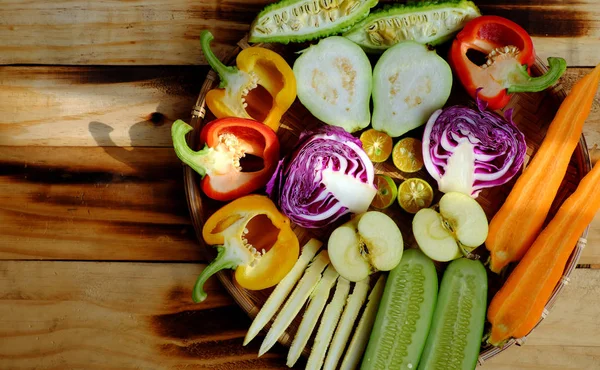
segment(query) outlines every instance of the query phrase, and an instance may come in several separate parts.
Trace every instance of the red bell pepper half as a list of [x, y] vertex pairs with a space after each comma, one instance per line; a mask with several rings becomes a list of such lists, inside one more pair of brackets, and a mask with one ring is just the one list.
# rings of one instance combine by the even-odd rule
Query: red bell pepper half
[[[514, 22], [502, 17], [489, 15], [478, 17], [468, 22], [454, 40], [449, 55], [449, 62], [463, 86], [474, 99], [478, 94], [479, 99], [486, 101], [490, 109], [500, 109], [506, 106], [510, 99], [512, 93], [521, 92], [535, 92], [542, 91], [551, 86], [562, 76], [566, 69], [566, 62], [563, 58], [548, 57], [549, 71], [540, 77], [530, 77], [529, 70], [534, 63], [536, 57], [532, 40], [526, 31]], [[486, 62], [482, 65], [478, 65], [471, 61], [467, 53], [471, 50], [475, 50], [486, 55]], [[477, 93], [478, 88], [482, 89]]]
[[203, 149], [197, 152], [192, 150], [187, 144], [185, 137], [193, 128], [182, 120], [178, 120], [173, 123], [171, 131], [174, 149], [180, 160], [189, 166], [201, 176], [201, 189], [210, 198], [221, 201], [229, 201], [257, 190], [266, 185], [276, 168], [279, 157], [279, 143], [275, 132], [269, 127], [257, 121], [241, 118], [223, 118], [212, 121], [204, 126], [200, 133], [200, 141], [206, 144]]

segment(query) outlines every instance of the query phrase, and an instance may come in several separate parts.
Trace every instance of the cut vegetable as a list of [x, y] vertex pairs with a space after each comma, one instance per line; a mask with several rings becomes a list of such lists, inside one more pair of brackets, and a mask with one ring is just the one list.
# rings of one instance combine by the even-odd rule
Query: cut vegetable
[[275, 173], [267, 185], [266, 189], [271, 198], [275, 199], [282, 212], [296, 225], [306, 228], [322, 228], [334, 222], [341, 217], [350, 213], [358, 214], [367, 211], [377, 191], [373, 184], [374, 176], [374, 166], [362, 148], [359, 140], [340, 127], [322, 125], [313, 131], [303, 131], [296, 146], [281, 160]]
[[560, 106], [550, 126], [542, 143], [523, 173], [519, 177], [505, 201], [490, 223], [489, 235], [485, 244], [491, 255], [490, 269], [494, 272], [498, 273], [511, 262], [520, 260], [533, 243], [541, 229], [563, 180], [573, 153], [580, 140], [584, 124], [591, 111], [600, 79], [600, 64], [595, 69], [577, 82]]
[[[383, 131], [392, 137], [398, 137], [415, 128], [425, 124], [431, 114], [445, 104], [450, 95], [452, 84], [452, 72], [448, 63], [433, 50], [424, 45], [411, 41], [405, 41], [394, 46], [384, 52], [373, 70], [373, 108], [372, 127], [377, 130]], [[299, 84], [301, 79], [296, 75]]]
[[319, 326], [306, 367], [306, 370], [313, 369], [317, 370], [321, 368], [332, 337], [347, 299], [350, 287], [349, 281], [340, 276], [337, 282], [336, 289], [332, 301], [327, 305]]
[[398, 204], [407, 212], [413, 214], [417, 213], [418, 211], [431, 205], [433, 198], [433, 190], [429, 184], [424, 180], [414, 177], [416, 178], [409, 178], [400, 184], [398, 190]]
[[217, 246], [218, 255], [209, 265], [205, 267], [197, 279], [192, 292], [192, 299], [197, 303], [204, 301], [208, 296], [203, 286], [211, 276], [224, 269], [235, 269], [235, 282], [243, 288], [251, 290], [261, 290], [277, 285], [289, 272], [297, 261], [299, 253], [299, 246], [297, 237], [291, 227], [289, 219], [280, 213], [274, 203], [264, 195], [252, 194], [235, 199], [217, 210], [204, 223], [202, 229], [202, 238], [207, 245]]
[[[181, 120], [176, 120], [171, 127], [171, 135], [175, 153], [179, 159], [200, 175], [200, 189], [210, 198], [220, 201], [230, 201], [251, 193], [265, 186], [277, 168], [280, 150], [279, 142], [275, 132], [270, 128], [259, 122], [247, 119], [230, 117], [214, 120], [203, 125], [199, 138], [205, 147], [199, 151], [195, 151], [187, 145], [186, 135], [194, 128]], [[247, 155], [251, 155], [260, 160], [262, 167], [254, 169], [243, 168], [240, 161]]]
[[330, 125], [339, 126], [351, 133], [366, 127], [369, 123], [371, 118], [370, 109], [370, 100], [372, 84], [372, 69], [369, 59], [361, 48], [347, 39], [339, 36], [333, 36], [322, 40], [317, 44], [311, 46], [304, 50], [294, 63], [293, 69], [297, 82], [297, 96], [304, 106], [317, 118]]
[[600, 163], [596, 163], [593, 169], [582, 179], [574, 193], [567, 198], [547, 226], [538, 237], [490, 303], [487, 315], [492, 327], [489, 343], [498, 347], [512, 337], [520, 338], [529, 334], [541, 318], [544, 310], [555, 288], [565, 274], [565, 269], [574, 248], [584, 241], [580, 239], [581, 235], [600, 209]]
[[379, 174], [375, 175], [375, 179], [374, 183], [377, 189], [377, 193], [371, 204], [371, 206], [377, 209], [385, 209], [392, 205], [396, 199], [397, 195], [397, 188], [392, 178], [386, 175]]
[[370, 129], [363, 132], [360, 136], [360, 140], [365, 151], [372, 162], [376, 163], [385, 162], [390, 155], [392, 151], [393, 142], [391, 137], [385, 133], [372, 129]]
[[[485, 101], [490, 110], [499, 110], [506, 107], [513, 93], [522, 92], [540, 92], [554, 85], [568, 68], [564, 58], [548, 57], [548, 71], [542, 75], [534, 77], [529, 74], [531, 68], [536, 62], [536, 54], [533, 41], [525, 29], [509, 19], [494, 15], [484, 15], [468, 22], [456, 36], [448, 55], [448, 60], [458, 80], [473, 99], [480, 99]], [[485, 56], [485, 61], [475, 62], [476, 58], [471, 57], [479, 54]]]
[[393, 149], [392, 156], [393, 162], [396, 168], [403, 172], [412, 173], [419, 171], [424, 165], [422, 149], [422, 142], [416, 138], [407, 137], [397, 142]]
[[335, 283], [339, 275], [333, 265], [329, 265], [325, 271], [320, 281], [312, 293], [308, 307], [304, 313], [303, 318], [288, 352], [286, 365], [291, 368], [299, 358], [307, 343], [328, 300], [331, 289]]
[[396, 223], [386, 214], [376, 211], [370, 211], [358, 216], [334, 230], [328, 239], [328, 250], [331, 261], [340, 275], [353, 282], [357, 282], [367, 278], [373, 269], [381, 271], [388, 271], [394, 268], [400, 261], [403, 251], [403, 237]]
[[321, 251], [306, 270], [304, 275], [299, 282], [294, 290], [277, 316], [259, 349], [259, 357], [265, 353], [276, 343], [278, 338], [282, 335], [294, 318], [302, 308], [306, 301], [321, 278], [321, 273], [330, 262], [327, 251]]
[[476, 368], [483, 332], [487, 302], [487, 276], [485, 268], [480, 261], [461, 258], [450, 263], [444, 272], [433, 319], [418, 369], [422, 370], [443, 369], [471, 370]]
[[433, 209], [427, 208], [421, 210], [414, 216], [413, 223], [413, 233], [421, 250], [428, 256], [434, 260], [444, 262], [460, 258], [462, 254], [456, 240], [449, 230], [445, 227], [443, 217]]
[[344, 36], [355, 42], [369, 52], [381, 52], [398, 43], [407, 40], [412, 40], [422, 44], [437, 45], [450, 39], [470, 20], [480, 16], [479, 9], [470, 1], [424, 1], [414, 2], [410, 5], [399, 4], [376, 11], [372, 13], [362, 21], [354, 26]]
[[369, 13], [371, 8], [378, 4], [377, 0], [282, 0], [264, 8], [258, 15], [251, 25], [249, 42], [276, 42], [286, 44], [290, 42], [301, 42], [324, 37], [345, 31], [357, 22], [365, 18]]
[[388, 277], [375, 322], [361, 366], [361, 370], [402, 369], [416, 369], [422, 352], [425, 345], [436, 303], [438, 288], [437, 273], [433, 262], [418, 249], [410, 249], [405, 252], [399, 265], [391, 271]]
[[424, 253], [435, 261], [446, 262], [468, 254], [485, 241], [488, 233], [488, 224], [486, 215], [478, 202], [466, 194], [455, 192], [445, 193], [439, 204], [439, 213], [431, 209], [422, 209], [415, 216], [413, 220], [413, 234], [420, 248]]
[[522, 169], [527, 149], [525, 137], [512, 120], [512, 109], [505, 110], [503, 117], [486, 109], [486, 103], [478, 99], [476, 103], [477, 109], [457, 105], [438, 110], [432, 114], [424, 128], [422, 154], [427, 171], [437, 181], [440, 192], [461, 192], [476, 198], [482, 189], [502, 185], [508, 182]]
[[363, 355], [365, 349], [368, 343], [375, 320], [385, 285], [385, 278], [382, 274], [369, 294], [367, 304], [362, 314], [357, 327], [354, 333], [339, 370], [353, 370], [357, 368]]
[[366, 298], [369, 287], [369, 279], [367, 278], [356, 283], [353, 292], [349, 297], [340, 320], [338, 324], [327, 354], [323, 368], [325, 370], [335, 370], [343, 352], [359, 312]]
[[[216, 118], [236, 117], [256, 120], [262, 122], [276, 132], [283, 114], [290, 108], [296, 97], [296, 83], [292, 69], [283, 57], [271, 50], [256, 46], [243, 49], [236, 56], [236, 66], [226, 66], [217, 57], [212, 50], [210, 44], [214, 37], [209, 31], [205, 30], [200, 33], [200, 42], [204, 56], [212, 68], [219, 76], [220, 82], [219, 87], [206, 92], [205, 99], [206, 105]], [[262, 99], [254, 98], [258, 91]]]
[[278, 284], [262, 307], [253, 321], [245, 337], [243, 345], [247, 345], [264, 327], [280, 307], [308, 265], [322, 245], [322, 243], [312, 237], [303, 247], [299, 258], [291, 270]]

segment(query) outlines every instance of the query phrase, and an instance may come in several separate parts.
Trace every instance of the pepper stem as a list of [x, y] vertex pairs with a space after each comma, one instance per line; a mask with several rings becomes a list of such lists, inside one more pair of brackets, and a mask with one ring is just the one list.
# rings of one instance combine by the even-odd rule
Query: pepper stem
[[193, 130], [193, 127], [181, 120], [177, 120], [172, 124], [171, 131], [173, 146], [176, 154], [180, 160], [189, 166], [203, 178], [206, 174], [206, 168], [198, 163], [197, 159], [207, 154], [208, 150], [207, 146], [202, 150], [197, 152], [192, 150], [188, 145], [186, 141], [186, 134]]
[[541, 76], [537, 77], [531, 77], [527, 72], [527, 66], [523, 66], [517, 69], [511, 77], [513, 83], [509, 86], [507, 91], [509, 94], [523, 92], [537, 92], [542, 91], [555, 84], [567, 69], [567, 65], [565, 59], [556, 57], [549, 57], [548, 60], [549, 68], [548, 72]]
[[228, 249], [232, 249], [222, 246], [218, 246], [218, 255], [201, 273], [198, 278], [193, 289], [192, 298], [195, 303], [199, 303], [203, 301], [207, 298], [207, 294], [203, 288], [206, 281], [214, 274], [224, 269], [234, 269], [243, 263], [243, 259], [236, 253], [228, 253]]
[[218, 74], [220, 78], [220, 83], [219, 87], [224, 88], [227, 84], [228, 76], [235, 75], [239, 71], [236, 67], [232, 66], [227, 66], [222, 63], [216, 56], [212, 50], [210, 46], [211, 41], [214, 40], [214, 37], [210, 31], [203, 30], [200, 35], [200, 42], [202, 50], [209, 64]]

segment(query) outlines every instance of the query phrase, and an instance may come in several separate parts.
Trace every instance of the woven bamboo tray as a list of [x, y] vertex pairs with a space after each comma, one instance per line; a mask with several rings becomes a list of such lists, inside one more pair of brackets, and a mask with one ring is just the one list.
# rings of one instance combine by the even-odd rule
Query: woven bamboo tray
[[[541, 93], [516, 94], [505, 109], [514, 108], [513, 120], [526, 137], [527, 151], [525, 166], [536, 152], [544, 137], [548, 126], [567, 94], [560, 83]], [[215, 249], [204, 244], [201, 232], [205, 219], [223, 204], [204, 197], [199, 187], [199, 177], [189, 166], [184, 166], [184, 182], [191, 219], [205, 258], [211, 261], [216, 255]], [[287, 154], [297, 141], [300, 131], [324, 124], [314, 118], [297, 99], [282, 119], [278, 133], [282, 154]], [[552, 206], [547, 221], [551, 219], [565, 199], [574, 191], [581, 179], [592, 167], [583, 134], [571, 160], [567, 172]], [[253, 319], [272, 290], [250, 291], [240, 287], [233, 278], [233, 269], [217, 273], [218, 278], [240, 307]], [[195, 129], [188, 137], [188, 144], [196, 150], [200, 149], [199, 132], [205, 122], [209, 122], [215, 118], [205, 107], [205, 96], [208, 91], [218, 86], [219, 78], [212, 69], [208, 74], [192, 112], [191, 124]], [[515, 182], [517, 175], [512, 181], [502, 186], [484, 190], [477, 199], [490, 220], [503, 203]], [[546, 305], [540, 322], [545, 318], [563, 287], [568, 284], [570, 274], [575, 267], [586, 242], [588, 229], [586, 229], [569, 259], [562, 278]], [[389, 158], [387, 162], [375, 165], [376, 172], [390, 175], [397, 184], [410, 177], [420, 177], [429, 182], [435, 192], [434, 205], [442, 195], [437, 189], [437, 184], [424, 169], [416, 173], [408, 174], [397, 171]], [[411, 229], [412, 215], [402, 211], [399, 206], [394, 205], [385, 211], [396, 221], [402, 232], [406, 248], [417, 248]], [[293, 226], [301, 246], [313, 236], [325, 243], [330, 232], [344, 220], [324, 230], [309, 230]], [[480, 365], [512, 345], [522, 345], [527, 338], [512, 339], [502, 348], [482, 346], [479, 358]], [[300, 50], [307, 45], [286, 46], [275, 44], [260, 44], [281, 54], [292, 66], [295, 58], [294, 51]], [[462, 104], [474, 107], [474, 103], [455, 80], [448, 105]], [[278, 341], [285, 346], [290, 346], [303, 315], [303, 309]], [[509, 274], [501, 277], [488, 271], [489, 282], [488, 303]], [[224, 61], [231, 64], [241, 49], [249, 47], [246, 37], [238, 43], [238, 48]], [[531, 69], [533, 75], [543, 74], [547, 69], [539, 58]], [[482, 246], [475, 251], [484, 262], [488, 257], [487, 250]], [[422, 139], [423, 127], [412, 131], [406, 135]], [[444, 264], [437, 264], [439, 273], [443, 272]], [[311, 341], [303, 353], [309, 355]], [[439, 54], [445, 56], [445, 51], [440, 49]], [[270, 329], [268, 324], [264, 330]]]

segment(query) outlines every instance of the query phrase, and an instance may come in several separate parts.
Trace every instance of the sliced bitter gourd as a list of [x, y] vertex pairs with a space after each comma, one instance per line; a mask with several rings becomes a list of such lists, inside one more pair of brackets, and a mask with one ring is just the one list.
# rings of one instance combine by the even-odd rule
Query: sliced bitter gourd
[[383, 295], [361, 366], [361, 370], [403, 370], [416, 369], [427, 338], [437, 298], [438, 282], [436, 270], [432, 260], [416, 249], [409, 249], [404, 252], [399, 265], [391, 271], [388, 277]]
[[379, 0], [282, 0], [264, 8], [253, 22], [251, 26], [249, 40], [251, 42], [276, 42], [286, 44], [290, 42], [301, 42], [328, 36], [348, 30], [351, 26], [363, 19], [369, 14], [371, 8], [377, 4]]
[[372, 13], [366, 18], [346, 32], [344, 36], [355, 42], [369, 52], [381, 52], [401, 41], [412, 40], [424, 44], [437, 45], [450, 39], [470, 20], [481, 15], [479, 10], [473, 2], [464, 0], [457, 1], [449, 0], [445, 1], [426, 1], [416, 2], [409, 5], [400, 4], [388, 7]]
[[369, 124], [371, 118], [370, 109], [370, 102], [372, 83], [372, 70], [370, 62], [364, 51], [358, 46], [347, 39], [340, 36], [331, 36], [320, 41], [304, 50], [294, 63], [293, 70], [297, 83], [297, 97], [306, 108], [317, 118], [330, 125], [339, 126], [351, 133], [363, 128]]
[[461, 258], [450, 263], [444, 273], [432, 324], [418, 370], [442, 369], [473, 370], [476, 366], [483, 334], [487, 304], [487, 276], [485, 268], [480, 261]]

